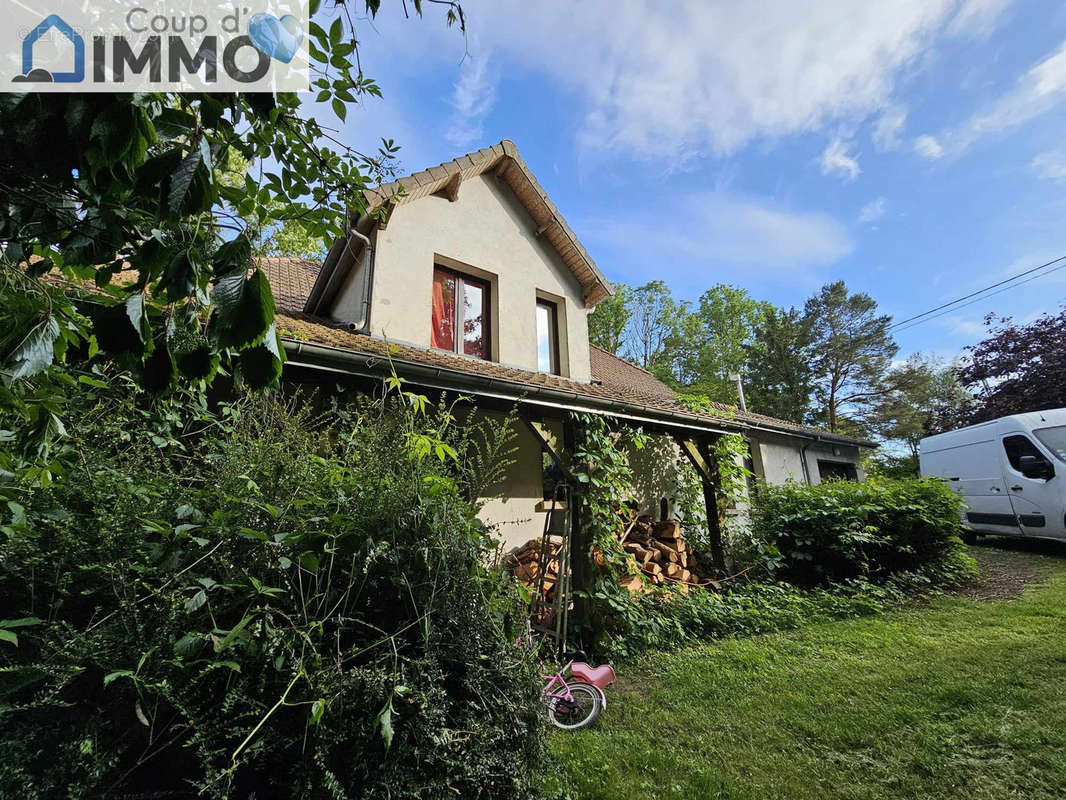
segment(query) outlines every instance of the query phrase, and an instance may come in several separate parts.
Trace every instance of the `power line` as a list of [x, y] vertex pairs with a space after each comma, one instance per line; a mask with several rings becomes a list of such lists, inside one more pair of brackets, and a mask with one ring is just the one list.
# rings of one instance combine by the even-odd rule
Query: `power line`
[[[1066, 264], [1062, 264], [1043, 273], [1030, 277], [1025, 280], [1006, 286], [965, 303], [961, 305], [956, 305], [933, 316], [928, 316], [921, 319], [913, 318], [915, 320], [905, 327], [901, 328], [898, 332], [909, 330], [926, 322], [945, 316], [958, 310], [982, 301], [1001, 293], [1046, 276], [1065, 268]], [[995, 288], [993, 287], [986, 287], [986, 292], [988, 288]], [[916, 315], [921, 318], [924, 315]], [[931, 311], [925, 314], [931, 314]]]
[[[913, 323], [936, 312], [953, 307], [966, 300], [982, 295], [992, 289], [1009, 284], [1016, 280], [1053, 265], [1066, 259], [1066, 255], [1024, 271], [949, 302], [890, 325], [888, 330], [894, 330], [909, 323]], [[1021, 283], [1010, 285], [1001, 291], [1020, 285], [1029, 281], [1022, 281]], [[1043, 274], [1048, 274], [1062, 268], [1065, 264]], [[991, 294], [998, 294], [998, 291]], [[1042, 277], [1038, 275], [1034, 277]]]

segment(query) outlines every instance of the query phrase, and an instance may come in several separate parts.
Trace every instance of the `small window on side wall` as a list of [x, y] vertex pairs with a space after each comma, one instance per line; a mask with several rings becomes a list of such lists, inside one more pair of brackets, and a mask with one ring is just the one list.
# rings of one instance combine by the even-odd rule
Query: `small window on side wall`
[[431, 339], [432, 347], [483, 359], [490, 359], [489, 324], [489, 285], [484, 281], [466, 276], [438, 266], [434, 270], [432, 298]]
[[548, 300], [538, 299], [536, 307], [537, 323], [537, 337], [538, 371], [556, 375], [560, 374], [559, 361], [558, 313], [556, 304]]

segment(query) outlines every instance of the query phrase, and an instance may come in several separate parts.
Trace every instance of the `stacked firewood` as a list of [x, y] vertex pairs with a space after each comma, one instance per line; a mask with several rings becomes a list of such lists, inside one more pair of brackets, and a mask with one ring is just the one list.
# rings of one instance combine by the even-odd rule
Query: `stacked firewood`
[[[718, 588], [718, 582], [705, 577], [704, 568], [695, 553], [690, 550], [681, 532], [681, 526], [677, 520], [653, 521], [651, 517], [644, 515], [633, 520], [621, 530], [621, 545], [626, 554], [636, 563], [636, 573], [623, 575], [619, 580], [620, 585], [635, 595], [642, 593], [657, 585], [671, 585], [686, 593], [692, 588], [701, 587]], [[553, 541], [546, 544], [549, 549], [546, 559], [541, 559], [542, 539], [530, 539], [526, 544], [511, 553], [507, 560], [507, 565], [518, 580], [534, 593], [540, 584], [545, 607], [549, 607], [555, 597], [556, 585], [559, 579], [559, 551], [562, 545]], [[599, 566], [606, 566], [606, 561], [601, 553], [593, 553]], [[539, 579], [542, 562], [546, 565], [542, 584]]]
[[[546, 612], [550, 610], [550, 605], [554, 599], [559, 576], [559, 552], [562, 544], [551, 540], [546, 545], [548, 550], [546, 559], [541, 558], [543, 539], [537, 538], [529, 541], [510, 555], [508, 559], [509, 566], [517, 579], [532, 592], [536, 592], [539, 583], [540, 584]], [[539, 579], [542, 562], [546, 564], [542, 585]], [[543, 624], [548, 620], [541, 620]]]
[[692, 587], [711, 585], [701, 577], [701, 565], [698, 558], [688, 547], [682, 535], [680, 523], [676, 520], [654, 521], [649, 516], [642, 516], [629, 526], [623, 536], [622, 547], [635, 561], [640, 574], [623, 575], [619, 583], [635, 595], [645, 591], [648, 585], [674, 584], [685, 593]]

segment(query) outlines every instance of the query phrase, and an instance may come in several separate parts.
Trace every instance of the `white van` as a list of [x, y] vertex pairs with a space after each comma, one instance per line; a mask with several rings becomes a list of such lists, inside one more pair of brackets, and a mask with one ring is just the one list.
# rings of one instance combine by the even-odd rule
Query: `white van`
[[1066, 539], [1066, 408], [1009, 416], [923, 439], [920, 445], [920, 468], [922, 476], [942, 477], [965, 500], [964, 523], [976, 534], [987, 534]]

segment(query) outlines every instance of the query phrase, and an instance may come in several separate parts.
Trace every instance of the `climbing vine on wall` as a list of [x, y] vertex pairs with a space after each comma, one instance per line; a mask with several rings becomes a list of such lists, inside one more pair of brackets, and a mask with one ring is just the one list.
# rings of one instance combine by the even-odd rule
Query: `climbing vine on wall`
[[641, 429], [614, 426], [612, 419], [600, 415], [575, 413], [571, 415], [580, 432], [572, 455], [571, 471], [576, 482], [575, 499], [578, 504], [580, 523], [590, 546], [610, 561], [622, 562], [622, 551], [619, 545], [619, 531], [624, 522], [619, 513], [633, 498], [634, 474], [628, 458], [628, 444], [642, 449], [646, 438]]
[[[751, 470], [747, 468], [746, 463], [749, 453], [748, 443], [741, 434], [728, 434], [720, 437], [716, 442], [711, 454], [716, 466], [720, 481], [718, 489], [719, 496], [726, 501], [725, 505], [736, 507], [744, 500], [749, 479], [753, 477]], [[727, 410], [714, 406], [708, 396], [693, 394], [679, 394], [676, 399], [679, 404], [689, 409], [725, 419], [735, 419], [735, 409], [731, 407]]]

